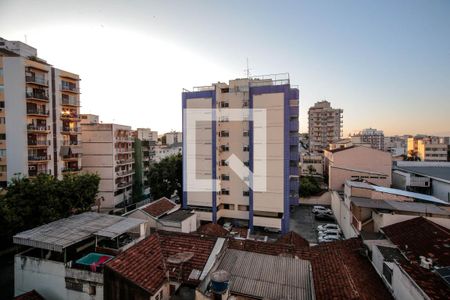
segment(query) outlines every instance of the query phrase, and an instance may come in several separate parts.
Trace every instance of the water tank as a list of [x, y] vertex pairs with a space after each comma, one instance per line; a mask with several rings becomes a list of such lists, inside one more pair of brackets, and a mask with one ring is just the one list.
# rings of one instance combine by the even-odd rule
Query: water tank
[[225, 292], [228, 288], [229, 281], [230, 275], [227, 271], [223, 270], [217, 270], [211, 274], [211, 288], [213, 292], [217, 294], [221, 294]]

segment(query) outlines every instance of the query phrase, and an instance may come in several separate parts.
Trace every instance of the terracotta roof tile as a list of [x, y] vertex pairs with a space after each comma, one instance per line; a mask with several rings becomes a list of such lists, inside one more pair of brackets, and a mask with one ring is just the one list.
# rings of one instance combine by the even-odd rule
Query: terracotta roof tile
[[157, 200], [142, 208], [142, 210], [149, 214], [150, 215], [155, 218], [157, 218], [167, 213], [174, 208], [175, 208], [176, 204], [170, 200], [164, 197]]
[[213, 223], [210, 223], [202, 225], [197, 229], [197, 233], [210, 236], [221, 237], [225, 237], [229, 235], [229, 231], [225, 229], [221, 226], [218, 224]]
[[360, 239], [354, 238], [348, 240], [326, 243], [320, 245], [299, 250], [296, 253], [299, 258], [309, 260], [312, 266], [316, 299], [387, 299], [392, 299], [391, 295], [386, 288], [381, 279], [373, 268], [367, 257], [360, 254], [363, 245]]
[[290, 231], [279, 238], [276, 243], [278, 243], [294, 245], [296, 248], [309, 247], [309, 242], [301, 236], [298, 234], [292, 231]]
[[228, 243], [228, 248], [238, 250], [258, 253], [263, 254], [278, 256], [279, 255], [283, 255], [294, 256], [296, 250], [294, 245], [290, 244], [278, 243], [258, 241], [250, 240], [234, 239], [230, 239]]
[[39, 293], [34, 290], [31, 291], [26, 293], [25, 293], [15, 297], [14, 299], [17, 300], [45, 300]]
[[153, 295], [159, 288], [166, 279], [165, 274], [162, 251], [158, 234], [154, 234], [123, 252], [106, 264], [106, 267], [126, 278], [149, 292]]

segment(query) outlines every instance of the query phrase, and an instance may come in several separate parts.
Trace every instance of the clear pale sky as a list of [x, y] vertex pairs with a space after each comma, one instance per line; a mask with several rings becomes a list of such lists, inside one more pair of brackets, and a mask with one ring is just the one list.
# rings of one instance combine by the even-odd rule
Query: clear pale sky
[[344, 109], [344, 135], [368, 127], [384, 130], [387, 135], [409, 133], [450, 134], [450, 0], [369, 1], [171, 1], [44, 1], [0, 0], [0, 36], [7, 39], [24, 41], [38, 49], [38, 55], [57, 67], [79, 74], [82, 79], [82, 112], [98, 114], [104, 122], [113, 122], [139, 127], [148, 127], [161, 132], [181, 129], [181, 89], [245, 76], [246, 59], [248, 57], [252, 75], [290, 72], [291, 84], [299, 84], [301, 112], [300, 131], [307, 132], [307, 109], [317, 101], [327, 99], [336, 107]]

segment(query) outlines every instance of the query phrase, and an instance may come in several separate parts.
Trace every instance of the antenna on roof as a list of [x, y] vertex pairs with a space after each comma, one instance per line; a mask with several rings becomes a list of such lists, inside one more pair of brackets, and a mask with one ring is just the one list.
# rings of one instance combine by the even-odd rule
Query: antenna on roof
[[251, 69], [249, 67], [249, 61], [247, 57], [246, 59], [246, 69], [244, 70], [246, 73], [246, 77], [249, 78], [250, 78], [250, 71]]

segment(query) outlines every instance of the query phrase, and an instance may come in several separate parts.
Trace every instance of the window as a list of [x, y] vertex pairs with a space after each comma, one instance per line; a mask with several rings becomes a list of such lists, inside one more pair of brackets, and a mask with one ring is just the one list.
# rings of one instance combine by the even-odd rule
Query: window
[[222, 174], [221, 176], [221, 180], [228, 181], [229, 181], [230, 178], [229, 175]]
[[224, 151], [229, 151], [229, 146], [227, 145], [221, 145], [220, 148], [221, 151], [226, 152]]
[[229, 137], [229, 131], [226, 131], [224, 130], [220, 132], [219, 136], [224, 137]]
[[249, 132], [247, 131], [243, 131], [243, 135], [244, 137], [248, 137], [249, 136]]
[[223, 209], [230, 210], [234, 210], [234, 204], [223, 204]]
[[246, 144], [243, 148], [244, 153], [245, 152], [248, 152], [250, 147], [247, 145]]
[[230, 193], [228, 189], [221, 189], [221, 194], [224, 195], [229, 195]]
[[238, 210], [241, 211], [248, 211], [249, 210], [249, 206], [245, 205], [238, 205]]
[[221, 160], [220, 162], [220, 166], [228, 166], [228, 162], [225, 160]]
[[0, 149], [0, 157], [2, 157], [6, 156], [6, 149]]
[[82, 292], [83, 290], [83, 284], [73, 279], [66, 278], [66, 289], [78, 291]]
[[4, 69], [0, 68], [0, 76], [3, 76], [3, 70]]
[[249, 166], [249, 161], [245, 161], [244, 164], [245, 166]]
[[2, 133], [1, 135], [0, 133], [0, 140], [6, 140], [6, 134]]
[[7, 170], [7, 166], [5, 165], [0, 165], [0, 172], [6, 172]]
[[247, 196], [245, 197], [249, 196], [249, 191], [243, 191], [243, 196]]
[[220, 107], [223, 108], [228, 108], [229, 107], [229, 103], [227, 102], [220, 102]]

